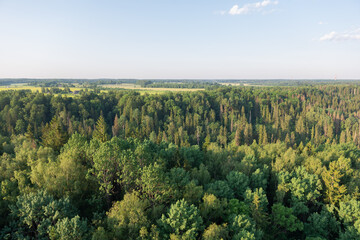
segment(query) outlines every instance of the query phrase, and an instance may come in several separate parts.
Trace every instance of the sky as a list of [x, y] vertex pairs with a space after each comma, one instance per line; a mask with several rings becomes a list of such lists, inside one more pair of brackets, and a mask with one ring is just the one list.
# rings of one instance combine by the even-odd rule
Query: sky
[[360, 0], [151, 0], [0, 0], [0, 78], [101, 78], [174, 79], [360, 79]]

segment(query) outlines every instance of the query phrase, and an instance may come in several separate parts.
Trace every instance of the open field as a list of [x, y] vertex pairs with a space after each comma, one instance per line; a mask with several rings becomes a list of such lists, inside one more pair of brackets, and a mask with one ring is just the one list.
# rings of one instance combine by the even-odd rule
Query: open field
[[41, 91], [41, 87], [28, 86], [22, 85], [13, 85], [9, 86], [0, 86], [0, 91], [18, 90], [31, 90], [33, 92], [39, 91], [39, 92]]
[[220, 85], [227, 86], [245, 86], [249, 84], [237, 83], [232, 83], [222, 82], [224, 83], [219, 83]]
[[[111, 89], [137, 90], [138, 91], [142, 94], [148, 93], [149, 94], [160, 94], [168, 92], [191, 92], [203, 90], [205, 89], [197, 88], [146, 88], [142, 87], [139, 85], [127, 83], [122, 83], [124, 84], [110, 84], [102, 85], [100, 86], [106, 89], [100, 91], [102, 92], [106, 92]], [[4, 86], [0, 86], [0, 91], [22, 90], [30, 90], [33, 92], [41, 92], [41, 87], [34, 86], [30, 86], [25, 84], [11, 84], [13, 85]], [[86, 88], [78, 87], [71, 87], [70, 90], [73, 91], [79, 91], [84, 89]], [[59, 89], [64, 89], [63, 87], [59, 87]], [[69, 96], [73, 94], [65, 94]]]
[[[0, 91], [18, 90], [31, 90], [33, 92], [41, 92], [41, 87], [31, 86], [26, 85], [22, 84], [11, 84], [13, 85], [5, 86], [0, 86]], [[71, 91], [79, 91], [85, 88], [75, 87], [74, 88], [70, 88]], [[59, 89], [64, 89], [63, 87], [59, 87]]]
[[124, 83], [122, 84], [110, 84], [100, 85], [104, 88], [123, 89], [134, 90], [138, 90], [144, 93], [154, 94], [167, 92], [171, 91], [172, 92], [187, 92], [192, 91], [190, 92], [196, 91], [200, 91], [205, 89], [199, 88], [149, 88], [141, 87], [140, 85]]

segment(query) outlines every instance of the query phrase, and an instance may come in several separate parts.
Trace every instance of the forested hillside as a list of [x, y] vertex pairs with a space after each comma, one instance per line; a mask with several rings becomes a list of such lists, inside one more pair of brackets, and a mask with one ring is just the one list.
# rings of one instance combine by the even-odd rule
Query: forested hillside
[[311, 87], [223, 87], [213, 90], [152, 95], [132, 91], [82, 92], [70, 98], [50, 91], [46, 93], [33, 93], [29, 91], [2, 91], [0, 95], [0, 239], [305, 239], [309, 240], [332, 239], [360, 239], [360, 85], [320, 85]]

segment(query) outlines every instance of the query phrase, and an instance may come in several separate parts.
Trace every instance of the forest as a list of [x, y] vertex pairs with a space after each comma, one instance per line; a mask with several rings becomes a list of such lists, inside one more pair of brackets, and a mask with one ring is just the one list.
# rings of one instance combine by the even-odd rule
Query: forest
[[[142, 94], [133, 90], [81, 91], [75, 96], [61, 95], [62, 91], [49, 85], [41, 85], [45, 91], [32, 92], [28, 90], [0, 91], [0, 239], [174, 239], [192, 240], [239, 239], [243, 240], [260, 239], [296, 239], [311, 240], [334, 239], [360, 239], [360, 87], [359, 83], [302, 85], [298, 86], [227, 87], [209, 82], [216, 87], [194, 92], [170, 92], [162, 94]], [[192, 87], [198, 83], [189, 82]]]

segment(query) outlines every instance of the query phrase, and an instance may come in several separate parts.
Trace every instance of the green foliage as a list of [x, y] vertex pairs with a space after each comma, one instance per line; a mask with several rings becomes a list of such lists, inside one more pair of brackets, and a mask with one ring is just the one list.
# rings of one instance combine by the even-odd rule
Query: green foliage
[[195, 204], [199, 203], [204, 193], [203, 188], [203, 186], [197, 186], [194, 181], [192, 181], [186, 185], [183, 192], [183, 197], [188, 203]]
[[85, 138], [78, 134], [73, 134], [69, 140], [62, 148], [57, 160], [53, 155], [53, 152], [40, 148], [37, 153], [38, 158], [32, 166], [31, 179], [32, 183], [41, 189], [45, 189], [53, 195], [59, 197], [64, 196], [68, 196], [73, 199], [79, 201], [85, 197], [87, 197], [95, 191], [95, 182], [86, 178], [89, 165], [87, 161], [86, 154], [87, 142]]
[[11, 218], [14, 220], [9, 224], [10, 233], [7, 233], [8, 236], [14, 234], [20, 236], [30, 235], [36, 238], [42, 239], [47, 237], [51, 226], [52, 226], [62, 219], [75, 217], [76, 213], [68, 198], [56, 200], [45, 191], [38, 191], [40, 192], [26, 194], [18, 197], [16, 205], [11, 206]]
[[105, 120], [101, 114], [99, 118], [97, 121], [94, 132], [93, 133], [93, 138], [99, 140], [101, 142], [105, 142], [107, 141], [109, 137], [107, 133], [107, 125], [105, 121]]
[[159, 225], [163, 228], [164, 233], [168, 236], [173, 239], [194, 239], [198, 236], [199, 232], [203, 230], [203, 221], [199, 213], [199, 210], [194, 205], [190, 205], [184, 200], [180, 200], [173, 204], [172, 204], [166, 216], [164, 214], [159, 221]]
[[207, 189], [206, 192], [213, 194], [218, 197], [221, 198], [225, 198], [229, 199], [234, 198], [234, 193], [232, 189], [230, 187], [227, 181], [219, 180], [216, 181], [207, 185]]
[[157, 202], [158, 203], [162, 202], [167, 201], [171, 194], [173, 193], [169, 183], [169, 179], [166, 175], [162, 166], [157, 163], [155, 163], [145, 167], [141, 170], [141, 174], [137, 182], [137, 183], [141, 190], [141, 193], [148, 199], [153, 202]]
[[342, 240], [352, 240], [359, 239], [360, 235], [360, 220], [357, 220], [354, 225], [355, 226], [348, 226], [345, 230], [345, 231], [340, 233], [340, 235], [339, 239]]
[[348, 226], [354, 225], [357, 220], [360, 219], [360, 202], [354, 199], [349, 200], [351, 201], [341, 202], [340, 203], [339, 212], [338, 212], [340, 220], [342, 220], [343, 223]]
[[340, 224], [339, 223], [333, 215], [325, 209], [323, 209], [320, 213], [314, 212], [316, 213], [311, 214], [307, 220], [309, 222], [304, 224], [304, 231], [307, 237], [317, 237], [325, 239], [335, 239], [338, 233], [340, 228]]
[[179, 154], [183, 159], [183, 166], [184, 168], [188, 168], [199, 167], [199, 166], [203, 161], [204, 157], [204, 153], [200, 150], [199, 146], [195, 145], [197, 146], [185, 147], [180, 148]]
[[234, 196], [239, 199], [243, 197], [244, 194], [246, 189], [248, 188], [249, 182], [249, 178], [243, 173], [235, 171], [231, 171], [226, 177], [227, 180], [230, 187], [233, 191], [234, 192]]
[[44, 146], [53, 148], [55, 151], [59, 152], [64, 143], [67, 141], [67, 136], [66, 132], [63, 131], [62, 127], [59, 122], [59, 121], [55, 116], [48, 125], [47, 123], [44, 129], [43, 128], [42, 138], [42, 142]]
[[255, 189], [253, 192], [251, 189], [247, 189], [244, 194], [244, 202], [250, 205], [253, 204], [257, 204], [257, 208], [262, 209], [266, 209], [268, 204], [268, 200], [266, 194], [262, 188], [258, 189]]
[[[190, 176], [189, 172], [188, 172], [182, 168], [172, 168], [168, 174], [167, 178], [169, 181], [169, 187], [171, 187], [171, 194], [173, 198], [178, 199], [183, 198], [184, 194], [185, 194], [185, 190], [189, 190], [188, 188], [186, 189], [186, 186], [190, 184]], [[196, 191], [192, 192], [195, 193], [195, 192]], [[189, 192], [186, 193], [189, 194]], [[192, 200], [189, 201], [192, 202]]]
[[107, 214], [109, 227], [114, 237], [119, 238], [123, 238], [135, 239], [139, 235], [140, 231], [143, 227], [148, 228], [150, 224], [148, 217], [147, 209], [149, 208], [150, 204], [148, 200], [143, 200], [139, 198], [139, 194], [135, 192], [131, 193], [127, 193], [122, 201], [115, 202], [114, 204]]
[[58, 221], [55, 225], [56, 226], [50, 226], [49, 229], [49, 236], [51, 240], [78, 240], [87, 239], [87, 235], [89, 230], [87, 226], [87, 221], [85, 220], [81, 220], [79, 216], [75, 216], [75, 217], [70, 219], [66, 217]]
[[341, 184], [341, 178], [345, 175], [342, 171], [342, 167], [339, 163], [341, 162], [337, 161], [332, 161], [329, 165], [329, 169], [327, 169], [322, 173], [322, 177], [325, 185], [326, 187], [326, 201], [327, 201], [332, 204], [337, 204], [342, 200], [346, 193], [347, 189], [345, 185]]
[[175, 189], [183, 190], [186, 185], [189, 184], [190, 180], [190, 175], [187, 171], [182, 168], [172, 168], [169, 173], [169, 182], [171, 186]]
[[207, 223], [214, 222], [222, 218], [225, 209], [228, 203], [224, 200], [217, 199], [215, 195], [211, 194], [205, 194], [203, 198], [203, 202], [200, 205], [200, 212], [202, 217]]
[[296, 151], [290, 148], [280, 157], [277, 157], [272, 167], [275, 172], [279, 172], [286, 171], [291, 172], [298, 164], [299, 160], [299, 156], [296, 155]]
[[244, 240], [247, 239], [251, 240], [260, 239], [262, 235], [262, 232], [257, 230], [255, 226], [255, 224], [252, 219], [245, 215], [236, 215], [233, 219], [231, 225], [229, 225], [229, 227], [232, 233], [234, 239]]
[[265, 190], [267, 189], [269, 174], [269, 167], [266, 165], [264, 165], [263, 168], [259, 168], [257, 169], [251, 174], [250, 179], [250, 184], [249, 184], [252, 189], [259, 188], [261, 188]]
[[227, 206], [227, 212], [229, 216], [230, 220], [231, 219], [236, 215], [240, 215], [238, 214], [245, 215], [249, 215], [250, 217], [251, 211], [250, 205], [249, 205], [244, 202], [242, 202], [237, 199], [230, 199]]
[[[7, 239], [136, 239], [359, 239], [360, 160], [360, 126], [359, 122], [360, 88], [356, 83], [352, 85], [266, 88], [262, 87], [230, 87], [200, 92], [168, 93], [157, 95], [141, 94], [134, 91], [84, 91], [72, 97], [58, 95], [61, 89], [43, 89], [43, 93], [19, 91], [2, 91], [0, 97], [0, 239]], [[109, 139], [110, 128], [114, 137]]]
[[98, 181], [100, 188], [100, 190], [109, 196], [110, 194], [114, 193], [115, 189], [119, 176], [119, 170], [121, 159], [121, 152], [117, 143], [116, 139], [112, 139], [114, 140], [100, 144], [99, 148], [95, 152], [93, 155], [93, 164], [92, 168], [89, 172], [95, 176]]
[[292, 232], [299, 230], [303, 230], [303, 223], [293, 215], [293, 210], [282, 205], [277, 203], [272, 206], [272, 216], [271, 214], [272, 221], [276, 227], [281, 228], [279, 229], [284, 229], [285, 231]]
[[279, 198], [283, 198], [284, 194], [288, 191], [291, 195], [290, 203], [293, 209], [295, 214], [305, 213], [309, 211], [307, 206], [311, 204], [316, 204], [318, 199], [321, 195], [322, 185], [320, 180], [318, 176], [307, 172], [304, 167], [299, 167], [290, 173], [288, 172], [281, 172], [277, 174], [279, 183], [277, 195], [278, 193]]
[[191, 174], [192, 176], [199, 184], [204, 186], [210, 182], [211, 178], [210, 174], [206, 166], [202, 163], [199, 167], [199, 169], [195, 168], [193, 169]]
[[228, 238], [227, 224], [220, 225], [216, 225], [218, 224], [214, 223], [210, 225], [209, 226], [209, 227], [205, 229], [204, 233], [203, 234], [203, 239], [206, 240], [223, 240]]

